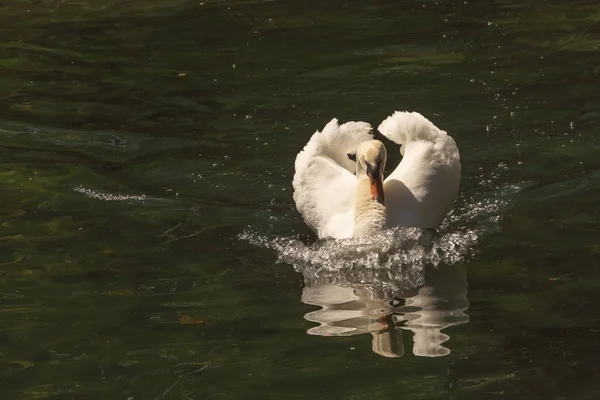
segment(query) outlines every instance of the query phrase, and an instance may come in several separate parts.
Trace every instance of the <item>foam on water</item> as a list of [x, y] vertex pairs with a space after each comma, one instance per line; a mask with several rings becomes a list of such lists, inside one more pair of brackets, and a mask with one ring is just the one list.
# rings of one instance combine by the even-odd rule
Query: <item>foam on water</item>
[[295, 237], [278, 237], [273, 239], [251, 232], [245, 232], [240, 235], [241, 239], [246, 240], [255, 245], [270, 248], [277, 252], [278, 260], [290, 264], [308, 280], [327, 278], [329, 283], [345, 285], [350, 280], [355, 283], [380, 283], [382, 289], [392, 289], [385, 286], [391, 284], [410, 287], [419, 285], [422, 278], [425, 267], [429, 265], [452, 264], [466, 257], [477, 241], [477, 236], [473, 231], [449, 232], [434, 235], [429, 232], [414, 228], [393, 228], [371, 237], [357, 237], [345, 239], [323, 239], [309, 245]]
[[382, 289], [391, 289], [396, 290], [401, 287], [418, 286], [423, 277], [425, 268], [442, 264], [451, 265], [457, 262], [467, 260], [475, 250], [479, 239], [489, 232], [496, 230], [503, 211], [508, 203], [505, 198], [519, 189], [515, 187], [504, 187], [490, 196], [474, 199], [455, 208], [436, 233], [415, 228], [398, 228], [390, 229], [370, 237], [357, 237], [345, 239], [320, 239], [312, 243], [306, 243], [298, 237], [275, 237], [263, 234], [251, 229], [240, 234], [239, 238], [254, 245], [274, 250], [280, 262], [289, 263], [309, 281], [326, 278], [328, 282], [341, 285], [356, 284], [365, 284], [378, 286]]
[[143, 201], [147, 200], [147, 196], [142, 194], [143, 195], [117, 194], [96, 190], [86, 188], [81, 186], [76, 186], [73, 190], [86, 196], [94, 199], [106, 201]]
[[443, 233], [436, 236], [428, 232], [415, 228], [394, 228], [369, 237], [356, 237], [345, 239], [321, 239], [311, 244], [306, 244], [296, 237], [278, 237], [273, 239], [248, 231], [241, 234], [240, 238], [258, 246], [262, 246], [276, 250], [280, 261], [307, 266], [312, 266], [324, 270], [337, 270], [345, 268], [365, 267], [375, 269], [385, 269], [402, 265], [452, 263], [460, 260], [477, 241], [477, 235], [472, 231]]

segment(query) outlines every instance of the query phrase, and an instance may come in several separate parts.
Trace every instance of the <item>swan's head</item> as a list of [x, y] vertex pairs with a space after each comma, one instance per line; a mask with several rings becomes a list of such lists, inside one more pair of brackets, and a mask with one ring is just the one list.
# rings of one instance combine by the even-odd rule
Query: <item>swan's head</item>
[[385, 204], [383, 185], [383, 175], [387, 158], [387, 154], [386, 149], [382, 142], [377, 140], [368, 140], [360, 143], [357, 149], [356, 156], [356, 172], [357, 178], [361, 179], [366, 174], [370, 182], [371, 194], [372, 198], [381, 204]]

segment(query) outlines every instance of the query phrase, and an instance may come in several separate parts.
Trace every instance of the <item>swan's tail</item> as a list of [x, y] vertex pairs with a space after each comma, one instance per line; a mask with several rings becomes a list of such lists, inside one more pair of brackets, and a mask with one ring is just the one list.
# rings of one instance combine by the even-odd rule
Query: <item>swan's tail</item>
[[298, 155], [296, 159], [295, 166], [296, 171], [302, 171], [314, 157], [322, 156], [327, 157], [348, 170], [353, 173], [355, 172], [355, 163], [348, 158], [347, 154], [355, 152], [359, 143], [373, 138], [371, 125], [365, 122], [349, 122], [339, 125], [338, 121], [335, 117], [327, 124], [321, 132], [315, 132], [303, 150]]
[[446, 132], [442, 131], [426, 118], [419, 113], [413, 112], [396, 111], [395, 113], [387, 118], [379, 125], [378, 129], [384, 136], [398, 144], [405, 144], [411, 141], [422, 140], [434, 142], [438, 139], [440, 135], [446, 135]]

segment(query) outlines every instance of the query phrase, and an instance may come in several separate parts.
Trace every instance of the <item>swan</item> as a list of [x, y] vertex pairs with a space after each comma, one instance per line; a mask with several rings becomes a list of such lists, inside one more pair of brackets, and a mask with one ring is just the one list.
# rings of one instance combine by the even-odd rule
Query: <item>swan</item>
[[339, 124], [335, 117], [320, 131], [316, 131], [295, 159], [295, 174], [292, 182], [296, 207], [308, 226], [314, 230], [319, 238], [330, 237], [338, 239], [360, 236], [370, 236], [387, 228], [402, 227], [437, 228], [451, 209], [458, 195], [461, 173], [460, 155], [454, 139], [418, 112], [396, 111], [378, 126], [378, 131], [388, 139], [400, 145], [401, 162], [387, 178], [383, 177], [387, 159], [387, 152], [383, 143], [373, 137], [371, 125], [362, 121]]

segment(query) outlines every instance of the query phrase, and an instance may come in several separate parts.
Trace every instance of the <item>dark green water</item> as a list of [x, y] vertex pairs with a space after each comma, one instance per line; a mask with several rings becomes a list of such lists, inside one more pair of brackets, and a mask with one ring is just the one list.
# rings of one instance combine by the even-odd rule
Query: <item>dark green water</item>
[[[50, 0], [0, 2], [0, 225], [0, 394], [2, 399], [446, 399], [597, 399], [600, 395], [600, 236], [598, 232], [600, 209], [600, 6], [595, 0], [385, 1], [380, 2], [116, 0], [78, 2]], [[313, 132], [333, 118], [370, 121], [375, 126], [395, 109], [419, 111], [456, 138], [463, 161], [461, 197], [444, 230], [464, 247], [454, 259], [426, 269], [406, 266], [386, 278], [357, 270], [319, 275], [288, 258], [277, 262], [281, 248], [268, 243], [298, 236], [307, 245], [314, 239], [294, 209], [291, 188], [294, 158]], [[357, 328], [361, 334], [330, 337], [306, 333], [320, 325], [304, 315], [322, 310], [315, 302], [322, 287], [347, 299], [342, 309], [373, 311], [374, 317], [352, 315], [339, 326]], [[370, 281], [386, 285], [401, 281], [403, 287], [391, 294], [359, 286]], [[392, 347], [382, 355], [371, 348], [379, 338]], [[296, 242], [291, 251], [318, 254]], [[395, 295], [398, 308], [390, 311], [390, 298]]]

